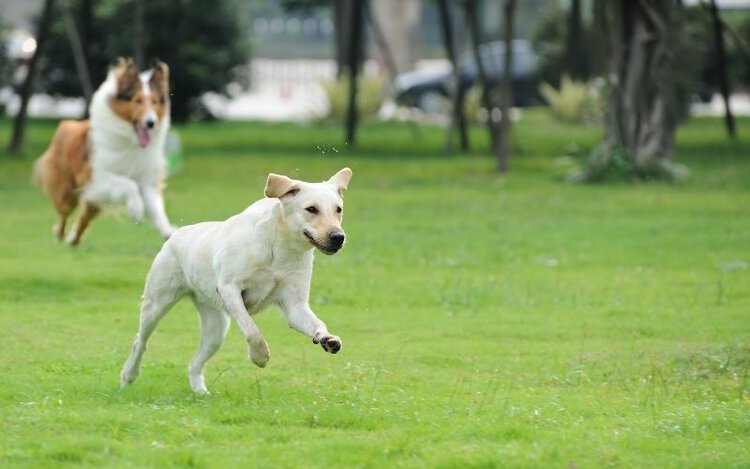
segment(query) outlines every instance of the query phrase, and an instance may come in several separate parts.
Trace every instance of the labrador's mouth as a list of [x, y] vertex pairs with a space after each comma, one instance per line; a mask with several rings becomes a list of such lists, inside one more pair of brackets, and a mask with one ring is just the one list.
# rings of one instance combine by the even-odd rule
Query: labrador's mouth
[[325, 254], [330, 255], [337, 253], [340, 248], [332, 248], [321, 244], [311, 235], [309, 231], [303, 230], [304, 235], [313, 246]]

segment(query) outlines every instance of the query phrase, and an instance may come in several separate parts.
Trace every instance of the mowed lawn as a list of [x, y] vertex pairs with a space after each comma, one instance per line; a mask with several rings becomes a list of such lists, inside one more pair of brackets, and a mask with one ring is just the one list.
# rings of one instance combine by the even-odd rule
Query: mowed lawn
[[[205, 374], [211, 396], [192, 395], [185, 369], [197, 347], [199, 321], [189, 300], [179, 304], [159, 326], [148, 347], [140, 377], [129, 389], [118, 390], [118, 375], [137, 328], [139, 300], [145, 275], [162, 241], [150, 227], [133, 225], [123, 213], [111, 213], [96, 221], [81, 247], [74, 249], [52, 242], [53, 208], [29, 182], [31, 163], [47, 144], [55, 122], [32, 121], [27, 152], [22, 159], [0, 158], [0, 466], [235, 467], [518, 467], [748, 467], [750, 461], [750, 120], [740, 120], [741, 141], [728, 144], [719, 119], [693, 120], [679, 130], [677, 156], [694, 174], [686, 183], [616, 183], [608, 185], [569, 185], [560, 179], [571, 159], [581, 161], [599, 138], [599, 129], [562, 126], [533, 111], [517, 124], [518, 152], [507, 175], [497, 175], [481, 128], [473, 129], [474, 153], [460, 156], [443, 154], [443, 130], [429, 127], [417, 131], [404, 124], [365, 125], [356, 151], [343, 144], [339, 128], [285, 124], [229, 123], [194, 124], [179, 128], [184, 144], [184, 170], [170, 179], [166, 195], [169, 214], [178, 225], [227, 218], [261, 196], [267, 172], [309, 180], [323, 180], [345, 165], [355, 172], [346, 199], [347, 247], [333, 258], [317, 253], [311, 300], [312, 308], [344, 342], [339, 355], [329, 355], [289, 328], [274, 309], [255, 318], [270, 344], [271, 362], [261, 370], [248, 361], [245, 343], [235, 325]], [[10, 121], [2, 120], [0, 134], [8, 136]]]

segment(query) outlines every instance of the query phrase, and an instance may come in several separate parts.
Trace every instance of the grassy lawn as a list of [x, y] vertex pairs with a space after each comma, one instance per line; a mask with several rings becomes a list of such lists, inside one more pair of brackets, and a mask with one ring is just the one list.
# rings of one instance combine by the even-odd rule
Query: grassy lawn
[[[342, 144], [339, 128], [237, 123], [193, 124], [180, 129], [185, 153], [184, 171], [170, 179], [166, 195], [169, 214], [178, 225], [229, 217], [260, 197], [267, 172], [320, 181], [346, 165], [355, 171], [347, 197], [347, 248], [334, 257], [318, 256], [311, 297], [313, 309], [343, 341], [343, 352], [331, 357], [289, 328], [274, 310], [256, 318], [271, 348], [271, 362], [263, 371], [250, 364], [241, 332], [234, 325], [222, 349], [206, 368], [209, 397], [191, 395], [185, 367], [198, 346], [198, 318], [190, 303], [180, 303], [160, 325], [145, 356], [142, 375], [130, 389], [118, 390], [118, 374], [136, 331], [143, 279], [161, 242], [151, 227], [132, 225], [123, 214], [111, 213], [96, 222], [81, 247], [75, 250], [52, 242], [53, 208], [29, 182], [30, 164], [46, 145], [55, 122], [32, 121], [26, 156], [12, 161], [0, 154], [0, 370], [0, 466], [195, 466], [200, 467], [389, 466], [749, 467], [750, 459], [750, 120], [740, 121], [741, 142], [727, 143], [719, 120], [693, 120], [679, 130], [677, 160], [690, 166], [694, 177], [681, 185], [655, 184], [569, 185], [559, 181], [561, 154], [581, 161], [600, 137], [597, 128], [566, 127], [533, 112], [517, 124], [518, 152], [507, 175], [497, 176], [481, 128], [473, 134], [476, 151], [467, 156], [445, 156], [441, 129], [424, 128], [419, 135], [403, 124], [365, 126], [356, 152]], [[9, 121], [0, 120], [0, 135], [9, 135]]]

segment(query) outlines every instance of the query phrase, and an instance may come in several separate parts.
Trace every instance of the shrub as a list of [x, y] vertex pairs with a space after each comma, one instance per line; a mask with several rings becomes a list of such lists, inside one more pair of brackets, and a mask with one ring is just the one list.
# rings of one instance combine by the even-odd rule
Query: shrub
[[559, 91], [547, 83], [540, 84], [540, 92], [548, 103], [549, 109], [553, 116], [564, 122], [575, 123], [597, 123], [601, 121], [603, 114], [604, 104], [601, 80], [588, 83], [575, 81], [564, 75], [561, 80]]
[[[360, 119], [366, 120], [375, 116], [384, 102], [385, 97], [384, 90], [386, 81], [382, 76], [372, 77], [366, 77], [359, 75], [358, 80], [357, 107]], [[329, 110], [323, 120], [339, 123], [344, 122], [348, 110], [350, 74], [342, 74], [338, 79], [325, 81], [321, 83], [325, 93]]]

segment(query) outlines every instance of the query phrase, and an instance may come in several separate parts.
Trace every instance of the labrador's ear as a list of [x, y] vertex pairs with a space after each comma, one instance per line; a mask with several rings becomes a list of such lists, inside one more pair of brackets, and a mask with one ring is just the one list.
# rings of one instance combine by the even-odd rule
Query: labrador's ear
[[272, 173], [268, 176], [264, 192], [265, 196], [271, 198], [281, 198], [287, 195], [295, 195], [300, 190], [299, 181], [294, 180], [286, 176], [285, 176]]
[[342, 169], [329, 179], [328, 182], [334, 185], [337, 189], [340, 194], [343, 195], [343, 193], [347, 188], [352, 176], [352, 172], [350, 168], [347, 167]]

